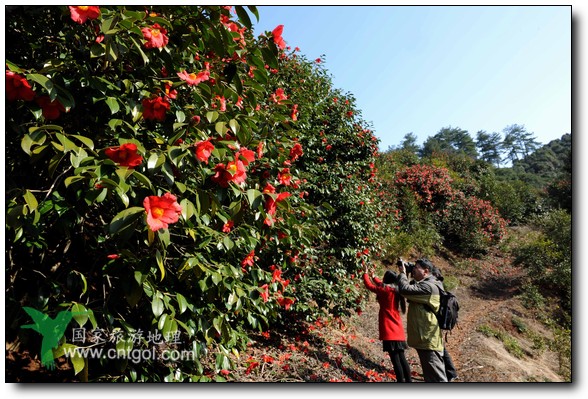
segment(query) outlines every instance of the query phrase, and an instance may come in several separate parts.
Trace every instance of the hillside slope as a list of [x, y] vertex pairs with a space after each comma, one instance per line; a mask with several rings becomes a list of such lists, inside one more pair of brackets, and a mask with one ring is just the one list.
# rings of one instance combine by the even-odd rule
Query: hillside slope
[[[432, 258], [433, 262], [442, 270], [448, 283], [457, 284], [454, 292], [458, 295], [461, 307], [458, 327], [447, 337], [447, 347], [458, 370], [459, 378], [456, 382], [561, 382], [566, 380], [559, 373], [558, 355], [550, 350], [546, 340], [552, 339], [551, 332], [536, 320], [532, 312], [525, 308], [517, 297], [523, 275], [521, 270], [509, 266], [511, 261], [497, 254], [482, 261], [468, 259], [466, 269], [463, 261], [457, 266], [440, 257]], [[378, 339], [378, 305], [373, 294], [369, 293], [369, 299], [363, 312], [342, 320], [319, 321], [314, 323], [272, 330], [255, 336], [247, 351], [234, 358], [238, 368], [230, 373], [208, 374], [211, 379], [238, 382], [394, 382], [395, 378], [391, 364]], [[13, 352], [7, 352], [6, 365], [6, 382], [17, 381], [76, 381], [70, 366], [65, 360], [59, 362], [59, 369], [51, 372], [40, 367], [38, 359]], [[407, 355], [416, 382], [423, 381], [416, 350], [408, 348]]]

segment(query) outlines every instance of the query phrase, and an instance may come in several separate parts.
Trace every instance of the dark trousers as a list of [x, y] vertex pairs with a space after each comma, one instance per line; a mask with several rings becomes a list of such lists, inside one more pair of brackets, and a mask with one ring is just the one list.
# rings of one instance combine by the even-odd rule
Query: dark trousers
[[457, 372], [451, 357], [446, 348], [444, 348], [443, 357], [447, 379], [450, 381], [456, 378], [457, 376]]
[[440, 351], [417, 349], [420, 361], [422, 367], [423, 375], [425, 382], [448, 382], [445, 370], [445, 366], [443, 357], [443, 353], [444, 352]]
[[396, 377], [396, 382], [412, 382], [410, 366], [405, 356], [404, 350], [398, 350], [396, 351], [388, 351], [394, 370]]

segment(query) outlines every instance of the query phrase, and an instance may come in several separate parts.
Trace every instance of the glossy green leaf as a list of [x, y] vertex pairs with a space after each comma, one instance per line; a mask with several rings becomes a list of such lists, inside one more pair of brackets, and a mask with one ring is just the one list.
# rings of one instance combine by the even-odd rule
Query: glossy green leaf
[[30, 190], [26, 190], [25, 194], [23, 196], [26, 203], [30, 211], [36, 210], [38, 206], [38, 202], [34, 195]]
[[89, 317], [88, 311], [84, 305], [77, 303], [76, 303], [72, 306], [71, 310], [73, 319], [78, 323], [79, 327], [83, 327], [87, 321], [88, 321]]
[[184, 313], [187, 309], [188, 307], [188, 303], [186, 299], [182, 294], [178, 293], [176, 296], [179, 308], [179, 312], [180, 314]]
[[160, 251], [158, 249], [156, 252], [156, 261], [160, 271], [161, 275], [160, 281], [164, 281], [163, 280], [165, 276], [165, 270], [163, 258]]
[[235, 10], [239, 19], [239, 21], [249, 30], [253, 29], [252, 28], [252, 23], [247, 12], [243, 7], [244, 6], [235, 6]]
[[224, 135], [226, 132], [226, 127], [225, 122], [217, 122], [215, 125], [215, 131], [220, 135]]
[[151, 306], [153, 315], [157, 318], [163, 313], [164, 309], [164, 304], [162, 300], [157, 296], [152, 300]]
[[79, 140], [91, 150], [95, 149], [94, 148], [94, 142], [89, 138], [85, 136], [77, 135], [73, 135], [70, 137], [74, 137], [78, 139]]
[[27, 80], [31, 80], [36, 82], [38, 83], [46, 89], [48, 93], [50, 93], [54, 90], [54, 86], [50, 79], [45, 76], [38, 74], [28, 74], [27, 76]]
[[105, 100], [105, 102], [108, 106], [110, 110], [111, 114], [116, 114], [120, 109], [120, 107], [118, 101], [115, 97], [107, 97]]
[[217, 111], [210, 111], [206, 113], [206, 119], [207, 119], [209, 123], [213, 123], [218, 118], [219, 114]]
[[134, 223], [145, 213], [145, 208], [141, 207], [131, 207], [120, 212], [113, 218], [109, 225], [109, 231], [111, 234], [115, 234], [119, 233], [124, 230], [131, 228]]
[[231, 119], [230, 121], [229, 119], [229, 126], [235, 135], [236, 134], [238, 133], [240, 128], [239, 124], [235, 119]]
[[263, 194], [259, 190], [255, 189], [247, 189], [246, 194], [247, 198], [250, 205], [250, 208], [255, 209], [258, 207], [261, 202]]
[[165, 314], [165, 313], [161, 315], [158, 322], [158, 328], [159, 330], [163, 330], [165, 323], [168, 317], [168, 314]]

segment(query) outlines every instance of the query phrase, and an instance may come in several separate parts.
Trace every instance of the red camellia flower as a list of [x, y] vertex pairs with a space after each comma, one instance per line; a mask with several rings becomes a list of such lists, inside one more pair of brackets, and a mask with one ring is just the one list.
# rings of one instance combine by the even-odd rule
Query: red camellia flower
[[241, 262], [242, 271], [245, 273], [246, 271], [246, 266], [252, 267], [253, 266], [255, 261], [258, 258], [255, 256], [255, 252], [253, 249]]
[[[265, 210], [268, 216], [269, 217], [264, 220], [264, 224], [271, 226], [273, 223], [273, 216], [275, 215], [277, 208], [277, 204], [282, 201], [289, 197], [291, 194], [287, 192], [283, 192], [275, 196], [269, 195], [264, 205]], [[268, 183], [265, 187], [263, 191], [264, 194], [275, 194], [276, 190], [272, 185]]]
[[125, 143], [120, 146], [107, 148], [105, 151], [106, 156], [121, 166], [125, 166], [133, 168], [141, 164], [143, 160], [143, 157], [137, 153], [137, 148], [136, 144], [132, 143]]
[[234, 221], [230, 220], [223, 225], [222, 232], [226, 233], [230, 233], [230, 232], [234, 226]]
[[272, 31], [272, 35], [274, 43], [281, 49], [285, 48], [286, 44], [282, 36], [284, 25], [279, 25]]
[[7, 99], [10, 101], [20, 100], [31, 101], [35, 98], [35, 93], [32, 89], [31, 85], [24, 77], [6, 69], [6, 91]]
[[189, 73], [184, 70], [183, 72], [180, 72], [176, 74], [189, 85], [192, 86], [197, 85], [202, 82], [210, 79], [210, 72], [207, 70], [196, 73]]
[[246, 171], [244, 163], [239, 160], [229, 162], [227, 165], [221, 163], [217, 164], [215, 168], [215, 175], [211, 177], [211, 180], [215, 182], [224, 188], [228, 187], [230, 182], [234, 182], [235, 184], [239, 184], [243, 183], [246, 179]]
[[260, 292], [260, 295], [265, 303], [266, 302], [269, 300], [269, 288], [268, 284], [265, 284], [260, 287], [263, 291]]
[[152, 27], [146, 27], [141, 30], [143, 34], [145, 40], [148, 40], [144, 44], [145, 48], [149, 49], [156, 48], [161, 48], [167, 45], [169, 39], [166, 34], [167, 34], [167, 30], [161, 27], [159, 24], [155, 23]]
[[303, 155], [303, 153], [301, 144], [297, 143], [296, 143], [290, 151], [289, 155], [290, 159], [292, 162], [299, 158], [299, 157]]
[[171, 83], [167, 82], [165, 84], [165, 94], [166, 98], [172, 99], [176, 99], [177, 97], [177, 90], [173, 89], [173, 87]]
[[156, 231], [162, 228], [167, 229], [169, 224], [175, 223], [179, 220], [179, 216], [181, 212], [181, 207], [177, 202], [176, 197], [170, 193], [166, 193], [162, 196], [149, 196], [144, 199], [143, 205], [147, 213], [147, 224], [152, 231]]
[[158, 97], [153, 98], [147, 98], [143, 99], [142, 103], [143, 109], [143, 116], [145, 119], [162, 121], [165, 120], [166, 111], [170, 109], [170, 104], [166, 98]]
[[216, 148], [214, 146], [210, 141], [210, 139], [202, 141], [201, 141], [196, 144], [195, 147], [196, 158], [201, 162], [206, 162], [204, 163], [208, 164], [208, 160], [211, 155], [212, 151]]
[[287, 310], [288, 310], [295, 301], [294, 299], [290, 298], [280, 297], [282, 298], [277, 298], [277, 303], [278, 301], [279, 305], [284, 307], [286, 311]]
[[219, 102], [219, 104], [213, 103], [213, 107], [215, 108], [218, 106], [220, 111], [222, 111], [222, 112], [226, 111], [226, 99], [224, 96], [220, 96], [218, 95], [216, 96], [215, 97], [215, 101], [218, 100]]
[[298, 117], [298, 104], [294, 104], [291, 113], [291, 118], [293, 121], [297, 121]]
[[249, 163], [253, 162], [255, 159], [255, 152], [244, 147], [243, 147], [236, 153], [235, 158], [237, 159], [241, 159], [246, 167]]
[[256, 152], [257, 154], [258, 159], [261, 159], [263, 156], [263, 152], [264, 142], [260, 141], [258, 144]]
[[292, 176], [290, 173], [290, 169], [289, 168], [285, 168], [278, 172], [278, 181], [282, 184], [286, 186], [288, 186], [291, 184]]
[[287, 95], [284, 94], [284, 90], [282, 88], [278, 88], [275, 92], [270, 95], [270, 100], [274, 101], [274, 102], [279, 104], [282, 101], [287, 99], [288, 98]]
[[62, 112], [66, 112], [64, 106], [57, 100], [51, 101], [49, 97], [45, 95], [37, 98], [36, 101], [38, 105], [42, 108], [42, 114], [45, 119], [50, 120], [58, 119]]
[[86, 22], [89, 18], [90, 20], [97, 19], [100, 15], [100, 8], [97, 6], [69, 6], [71, 19], [75, 22], [82, 24]]

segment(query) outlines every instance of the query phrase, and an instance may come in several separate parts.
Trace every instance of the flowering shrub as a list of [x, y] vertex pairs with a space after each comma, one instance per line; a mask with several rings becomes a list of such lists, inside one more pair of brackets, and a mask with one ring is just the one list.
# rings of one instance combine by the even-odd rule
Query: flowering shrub
[[78, 326], [116, 336], [116, 349], [146, 349], [151, 342], [139, 332], [163, 335], [162, 346], [192, 351], [197, 357], [185, 362], [144, 361], [137, 365], [124, 359], [73, 361], [77, 375], [85, 368], [91, 378], [109, 375], [116, 380], [200, 380], [210, 367], [216, 372], [232, 369], [229, 354], [245, 349], [249, 330], [264, 330], [289, 317], [314, 317], [321, 311], [340, 313], [357, 297], [357, 280], [353, 276], [374, 246], [370, 165], [377, 142], [356, 118], [352, 99], [338, 94], [327, 106], [314, 105], [330, 89], [330, 81], [301, 83], [303, 77], [325, 74], [310, 63], [299, 63], [285, 53], [284, 26], [254, 39], [249, 16], [257, 16], [256, 7], [76, 6], [27, 7], [7, 7], [6, 53], [7, 79], [6, 191], [7, 317], [14, 321], [6, 336], [9, 340], [26, 333], [15, 327], [29, 321], [21, 306], [30, 306], [53, 316], [61, 308], [85, 314], [75, 319]]
[[[471, 190], [474, 184], [465, 182], [463, 176], [466, 170], [460, 157], [456, 160], [446, 156], [429, 160], [433, 165], [418, 160], [401, 151], [392, 151], [382, 155], [377, 165], [384, 168], [382, 175], [382, 192], [388, 197], [384, 201], [383, 215], [395, 223], [396, 234], [388, 241], [386, 256], [393, 257], [402, 256], [414, 250], [428, 255], [434, 246], [443, 245], [469, 255], [477, 255], [484, 252], [491, 245], [501, 241], [506, 233], [506, 222], [489, 201], [482, 200], [475, 196], [476, 190]], [[458, 171], [437, 165], [458, 165]]]
[[[290, 157], [298, 160], [296, 171], [291, 169], [282, 171], [283, 183], [295, 178], [306, 183], [301, 191], [305, 202], [312, 204], [321, 217], [314, 216], [312, 222], [322, 234], [310, 243], [309, 248], [292, 259], [297, 268], [290, 268], [285, 271], [287, 277], [295, 282], [297, 302], [292, 305], [293, 310], [306, 313], [311, 318], [316, 318], [327, 312], [337, 315], [345, 315], [355, 311], [363, 290], [363, 283], [359, 280], [364, 262], [369, 261], [374, 253], [378, 252], [379, 237], [384, 233], [379, 229], [380, 221], [376, 214], [379, 204], [377, 200], [374, 164], [378, 149], [378, 141], [354, 106], [355, 100], [352, 96], [335, 89], [323, 65], [306, 59], [296, 48], [279, 59], [283, 66], [269, 79], [275, 86], [274, 101], [292, 112], [292, 120], [296, 116], [297, 143], [290, 151]], [[279, 34], [287, 32], [286, 26]]]

